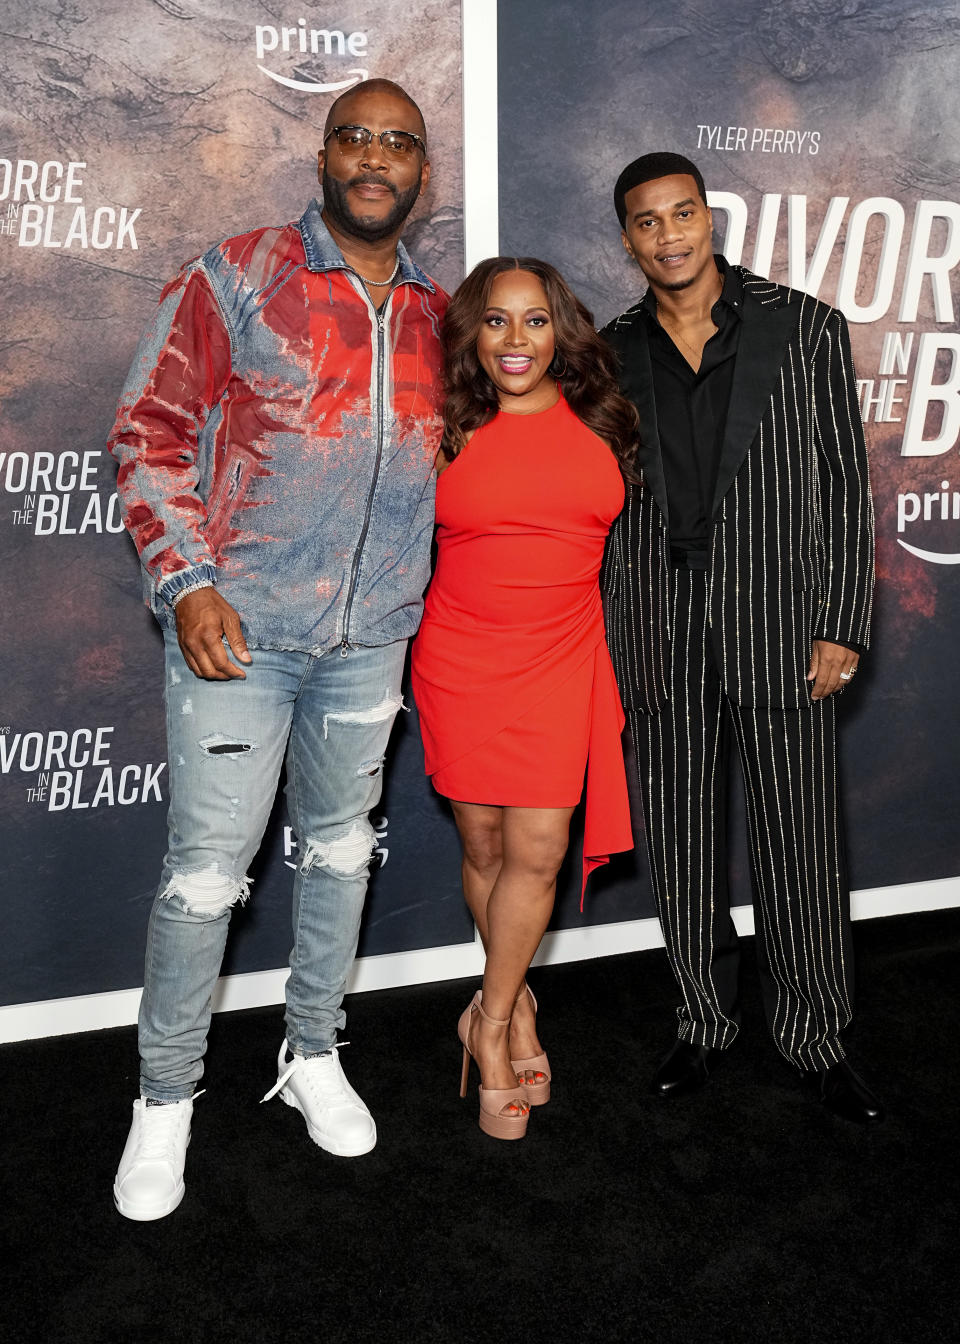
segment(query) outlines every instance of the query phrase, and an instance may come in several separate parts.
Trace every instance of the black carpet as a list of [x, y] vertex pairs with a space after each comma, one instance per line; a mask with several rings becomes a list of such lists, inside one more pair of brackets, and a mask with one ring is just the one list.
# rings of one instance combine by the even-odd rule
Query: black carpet
[[752, 964], [744, 967], [744, 1032], [702, 1094], [669, 1103], [646, 1094], [647, 1078], [672, 1039], [674, 993], [662, 950], [545, 969], [531, 974], [555, 1078], [552, 1103], [533, 1114], [525, 1141], [499, 1144], [478, 1131], [475, 1094], [461, 1103], [455, 1022], [475, 984], [461, 981], [357, 996], [350, 1003], [345, 1069], [377, 1118], [381, 1142], [372, 1154], [353, 1160], [331, 1158], [309, 1143], [301, 1116], [281, 1103], [256, 1104], [272, 1082], [283, 1026], [278, 1008], [218, 1016], [211, 1034], [204, 1096], [196, 1104], [184, 1202], [170, 1218], [149, 1224], [128, 1223], [112, 1209], [111, 1187], [137, 1087], [133, 1028], [2, 1047], [5, 1104], [2, 1275], [3, 1339], [11, 1341], [306, 1341], [329, 1344], [351, 1341], [606, 1341], [875, 1344], [955, 1339], [960, 1298], [957, 1287], [958, 1094], [960, 1019], [956, 989], [960, 910], [858, 923], [859, 1013], [851, 1055], [881, 1091], [891, 1114], [870, 1131], [833, 1119], [802, 1091], [765, 1034]]

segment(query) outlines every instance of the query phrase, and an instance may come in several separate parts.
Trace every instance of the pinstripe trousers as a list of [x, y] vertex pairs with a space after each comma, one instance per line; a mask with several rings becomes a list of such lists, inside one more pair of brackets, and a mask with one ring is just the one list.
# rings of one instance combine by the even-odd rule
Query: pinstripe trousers
[[680, 1039], [716, 1048], [728, 1048], [740, 1027], [737, 938], [729, 912], [726, 839], [727, 816], [726, 779], [731, 736], [736, 740], [745, 783], [759, 967], [767, 1020], [779, 1051], [802, 1070], [825, 1069], [845, 1055], [838, 1036], [851, 1020], [853, 984], [849, 905], [838, 816], [834, 705], [831, 698], [799, 709], [748, 708], [732, 703], [721, 689], [707, 617], [707, 574], [701, 570], [676, 569], [673, 588], [671, 702], [658, 714], [631, 711], [630, 723], [637, 756], [653, 885], [669, 958], [684, 1001], [678, 1009]]

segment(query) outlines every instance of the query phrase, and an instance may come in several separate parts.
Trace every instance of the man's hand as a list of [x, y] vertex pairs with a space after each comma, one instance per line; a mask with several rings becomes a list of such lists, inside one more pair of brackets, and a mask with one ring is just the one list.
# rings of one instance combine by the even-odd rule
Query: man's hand
[[860, 655], [845, 646], [824, 640], [815, 640], [806, 680], [814, 682], [811, 692], [811, 697], [814, 701], [823, 699], [846, 686], [856, 671]]
[[240, 618], [235, 609], [211, 586], [189, 593], [178, 602], [175, 611], [178, 641], [188, 667], [198, 678], [223, 680], [234, 678], [245, 678], [245, 672], [229, 659], [222, 640], [224, 634], [234, 657], [249, 664], [252, 660], [242, 635]]

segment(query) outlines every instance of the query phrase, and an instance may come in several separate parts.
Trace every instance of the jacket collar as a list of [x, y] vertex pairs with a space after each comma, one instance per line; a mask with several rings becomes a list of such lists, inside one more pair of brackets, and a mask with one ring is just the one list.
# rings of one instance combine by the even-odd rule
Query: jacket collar
[[[297, 223], [303, 243], [307, 267], [312, 271], [321, 272], [332, 270], [352, 270], [328, 230], [321, 216], [321, 202], [317, 199], [313, 199]], [[432, 293], [436, 292], [434, 284], [412, 260], [401, 241], [397, 246], [397, 255], [399, 260], [398, 283], [407, 282], [421, 285]]]

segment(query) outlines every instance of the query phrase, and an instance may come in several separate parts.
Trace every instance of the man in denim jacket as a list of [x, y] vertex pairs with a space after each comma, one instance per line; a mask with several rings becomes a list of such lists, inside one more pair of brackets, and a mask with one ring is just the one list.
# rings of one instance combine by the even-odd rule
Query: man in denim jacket
[[167, 289], [135, 356], [111, 438], [126, 523], [140, 554], [147, 599], [164, 630], [170, 791], [169, 848], [150, 919], [140, 1019], [141, 1091], [113, 1191], [118, 1211], [137, 1221], [164, 1217], [183, 1199], [185, 1150], [232, 905], [248, 896], [247, 867], [260, 845], [285, 759], [287, 802], [301, 852], [293, 896], [294, 939], [276, 1093], [302, 1113], [315, 1144], [342, 1157], [366, 1153], [376, 1142], [375, 1122], [342, 1073], [336, 1045], [346, 978], [355, 953], [374, 837], [368, 814], [380, 798], [382, 760], [397, 709], [406, 643], [419, 624], [432, 536], [435, 456], [441, 434], [439, 325], [447, 298], [409, 258], [399, 239], [404, 221], [430, 178], [422, 115], [405, 91], [376, 79], [347, 92], [332, 105], [318, 158], [323, 195], [297, 222], [228, 239], [187, 265]]

